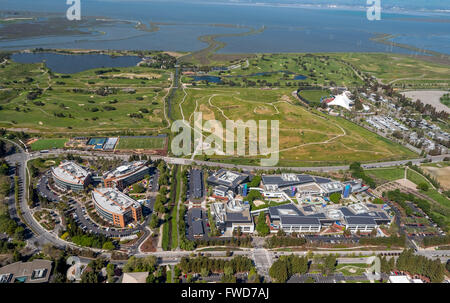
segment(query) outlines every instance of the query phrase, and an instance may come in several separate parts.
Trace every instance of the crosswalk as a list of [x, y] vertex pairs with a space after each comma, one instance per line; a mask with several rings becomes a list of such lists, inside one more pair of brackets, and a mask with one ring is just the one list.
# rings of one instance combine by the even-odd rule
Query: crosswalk
[[255, 263], [256, 268], [259, 274], [265, 277], [265, 279], [270, 280], [269, 274], [269, 270], [272, 265], [272, 258], [271, 253], [267, 250], [263, 248], [258, 248], [253, 250], [253, 259]]

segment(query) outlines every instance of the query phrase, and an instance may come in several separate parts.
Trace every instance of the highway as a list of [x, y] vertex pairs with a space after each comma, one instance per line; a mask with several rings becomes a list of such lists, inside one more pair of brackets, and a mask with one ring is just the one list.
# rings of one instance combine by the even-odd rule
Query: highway
[[[348, 170], [350, 165], [334, 166], [302, 167], [264, 167], [260, 166], [238, 165], [226, 163], [206, 161], [160, 156], [150, 156], [151, 160], [157, 160], [161, 159], [170, 164], [189, 165], [195, 164], [213, 167], [219, 167], [232, 169], [255, 170], [270, 170], [283, 169], [303, 172], [308, 171], [323, 172], [327, 172], [343, 170]], [[78, 150], [70, 150], [54, 149], [45, 154], [40, 154], [38, 151], [31, 154], [30, 159], [55, 155], [66, 154], [74, 154], [87, 157], [98, 157], [98, 156], [110, 158], [117, 157], [123, 158], [125, 160], [129, 159], [129, 154], [123, 154], [107, 152], [82, 151]], [[419, 158], [393, 161], [369, 163], [360, 165], [365, 169], [373, 168], [390, 167], [400, 165], [404, 165], [411, 161], [414, 164], [418, 164], [427, 159], [431, 160], [431, 162], [441, 162], [445, 157], [450, 157], [450, 154], [435, 156], [430, 156], [426, 158]]]

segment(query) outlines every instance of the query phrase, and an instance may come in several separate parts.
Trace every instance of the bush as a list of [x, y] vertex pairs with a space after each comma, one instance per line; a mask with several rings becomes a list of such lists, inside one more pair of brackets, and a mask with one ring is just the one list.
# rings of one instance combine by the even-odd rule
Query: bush
[[429, 187], [427, 183], [421, 183], [417, 185], [417, 189], [424, 191], [428, 191]]
[[334, 193], [330, 195], [330, 200], [334, 203], [339, 203], [341, 199], [341, 194], [339, 193]]

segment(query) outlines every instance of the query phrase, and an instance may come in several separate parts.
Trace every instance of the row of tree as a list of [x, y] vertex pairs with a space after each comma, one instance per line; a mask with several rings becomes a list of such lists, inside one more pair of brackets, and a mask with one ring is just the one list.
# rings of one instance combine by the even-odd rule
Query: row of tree
[[392, 236], [386, 237], [366, 237], [360, 238], [359, 243], [362, 245], [374, 245], [379, 246], [381, 245], [389, 247], [395, 246], [398, 247], [405, 247], [405, 243], [406, 239], [404, 235], [399, 236], [393, 235]]
[[309, 263], [308, 258], [304, 256], [300, 257], [295, 255], [288, 256], [282, 256], [276, 261], [273, 264], [269, 270], [269, 276], [277, 282], [282, 283], [286, 282], [292, 275], [297, 274], [303, 274], [307, 272], [309, 267]]
[[396, 269], [402, 271], [407, 272], [412, 275], [419, 275], [424, 276], [429, 278], [431, 282], [438, 283], [442, 282], [444, 278], [445, 270], [445, 265], [441, 263], [440, 259], [433, 260], [429, 259], [424, 256], [419, 255], [415, 255], [413, 249], [409, 249], [402, 252], [398, 258], [396, 262]]
[[206, 257], [203, 256], [194, 258], [183, 257], [179, 264], [180, 269], [185, 273], [200, 273], [204, 269], [217, 273], [233, 274], [243, 272], [249, 272], [255, 266], [250, 258], [243, 256], [237, 256], [229, 260], [217, 259], [213, 259]]
[[289, 236], [283, 235], [275, 235], [277, 236], [270, 237], [266, 239], [265, 245], [269, 248], [285, 247], [296, 246], [301, 246], [305, 244], [306, 243], [306, 239], [302, 237], [298, 237], [293, 235]]

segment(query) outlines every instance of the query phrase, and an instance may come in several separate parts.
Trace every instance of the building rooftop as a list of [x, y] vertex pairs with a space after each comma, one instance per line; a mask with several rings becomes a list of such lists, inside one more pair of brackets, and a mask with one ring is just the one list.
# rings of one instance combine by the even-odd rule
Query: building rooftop
[[214, 188], [220, 191], [227, 192], [229, 188], [225, 186], [221, 185], [217, 186]]
[[320, 187], [326, 192], [333, 192], [342, 191], [343, 187], [341, 182], [337, 181], [332, 181], [334, 182], [322, 183], [321, 182]]
[[192, 224], [193, 230], [193, 234], [196, 235], [202, 235], [204, 234], [204, 230], [203, 226], [202, 221], [193, 221]]
[[124, 273], [122, 279], [122, 283], [146, 283], [146, 278], [148, 277], [149, 273], [147, 272], [131, 272], [129, 273]]
[[52, 267], [52, 261], [36, 259], [31, 262], [18, 262], [4, 266], [5, 267], [0, 268], [0, 283], [13, 283], [17, 282], [30, 283], [43, 283], [48, 282]]
[[374, 219], [369, 217], [350, 216], [346, 217], [345, 217], [347, 224], [354, 225], [352, 224], [370, 225], [377, 225]]
[[83, 168], [75, 162], [67, 161], [62, 163], [57, 167], [53, 167], [52, 170], [53, 173], [57, 178], [69, 183], [76, 184], [84, 184], [85, 180], [91, 174], [87, 170]]
[[115, 189], [109, 188], [99, 188], [92, 191], [92, 196], [98, 205], [104, 209], [110, 212], [117, 214], [123, 214], [131, 208], [138, 208], [140, 207], [139, 203], [130, 197]]
[[403, 275], [404, 276], [390, 276], [389, 278], [389, 282], [392, 283], [411, 283], [411, 281], [408, 277]]
[[193, 220], [197, 219], [201, 219], [202, 217], [202, 212], [201, 208], [193, 208], [190, 210], [191, 214]]
[[248, 209], [243, 210], [245, 211], [239, 212], [226, 212], [225, 217], [227, 222], [244, 223], [248, 222], [252, 222], [252, 219], [250, 213]]
[[249, 175], [237, 172], [227, 171], [229, 170], [224, 169], [220, 169], [220, 170], [208, 177], [207, 182], [216, 185], [221, 185], [226, 187], [229, 189], [234, 189], [242, 183], [246, 181], [248, 179]]
[[277, 206], [271, 207], [269, 207], [269, 214], [271, 218], [278, 218], [281, 216], [304, 216], [304, 215], [295, 205], [291, 204], [286, 204]]
[[308, 175], [292, 174], [284, 174], [280, 175], [263, 175], [262, 177], [262, 181], [264, 185], [276, 185], [279, 187], [286, 187], [298, 185], [315, 182], [315, 180], [312, 176]]
[[193, 183], [193, 193], [194, 197], [198, 198], [202, 197], [203, 193], [202, 191], [203, 185], [202, 175], [202, 171], [197, 169], [195, 169], [191, 171], [191, 175]]
[[282, 225], [321, 225], [319, 219], [311, 217], [297, 216], [289, 216], [281, 215], [280, 217], [280, 221]]
[[119, 179], [125, 177], [138, 171], [145, 168], [146, 161], [134, 161], [136, 162], [127, 163], [114, 169], [114, 170], [108, 172], [104, 174], [105, 179], [113, 179], [111, 178]]

